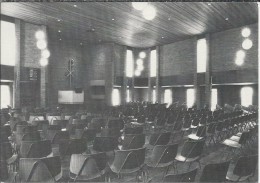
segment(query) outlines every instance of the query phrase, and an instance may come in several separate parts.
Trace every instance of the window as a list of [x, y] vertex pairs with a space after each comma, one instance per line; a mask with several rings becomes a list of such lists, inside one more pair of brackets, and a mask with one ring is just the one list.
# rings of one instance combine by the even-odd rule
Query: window
[[15, 52], [16, 48], [15, 41], [15, 24], [10, 22], [4, 21], [1, 20], [1, 64], [4, 65], [14, 66], [15, 64], [15, 57], [16, 53]]
[[156, 103], [156, 90], [154, 88], [152, 91], [152, 103]]
[[150, 77], [156, 77], [157, 73], [157, 54], [156, 50], [152, 50], [151, 52], [150, 65]]
[[188, 108], [193, 107], [195, 99], [195, 90], [193, 89], [187, 89], [187, 94], [186, 98], [187, 102], [187, 106]]
[[0, 100], [1, 105], [1, 109], [3, 108], [7, 108], [8, 105], [11, 106], [11, 95], [10, 86], [8, 85], [0, 85], [1, 87], [1, 102]]
[[250, 87], [243, 87], [241, 90], [241, 105], [247, 107], [250, 105], [252, 105], [253, 93], [253, 89]]
[[112, 94], [112, 106], [116, 106], [120, 105], [120, 94], [119, 89], [113, 89]]
[[165, 89], [164, 94], [164, 103], [165, 103], [169, 104], [167, 106], [171, 105], [172, 103], [172, 90], [170, 89]]
[[130, 90], [128, 88], [126, 91], [126, 102], [130, 102], [131, 101], [130, 96]]
[[134, 66], [133, 59], [133, 54], [132, 50], [127, 50], [126, 57], [126, 65], [125, 69], [126, 73], [126, 77], [133, 77], [133, 64]]
[[201, 39], [200, 38], [197, 42], [197, 73], [199, 73], [206, 72], [206, 68], [207, 52], [207, 43], [205, 38]]
[[211, 111], [214, 111], [216, 108], [216, 104], [217, 106], [218, 100], [217, 102], [218, 96], [217, 97], [218, 94], [217, 89], [212, 89], [211, 92]]

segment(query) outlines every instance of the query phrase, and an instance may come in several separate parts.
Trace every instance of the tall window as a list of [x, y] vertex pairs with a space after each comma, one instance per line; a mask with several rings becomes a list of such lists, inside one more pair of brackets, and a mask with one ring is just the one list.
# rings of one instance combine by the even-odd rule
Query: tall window
[[172, 104], [172, 90], [170, 89], [165, 89], [164, 94], [164, 103], [167, 103], [167, 107], [168, 106]]
[[250, 105], [252, 105], [253, 93], [253, 89], [250, 87], [243, 87], [241, 90], [241, 105], [247, 107]]
[[152, 50], [151, 52], [150, 63], [150, 77], [156, 77], [157, 73], [157, 52], [156, 50]]
[[133, 68], [134, 64], [133, 59], [133, 51], [131, 50], [127, 50], [126, 55], [126, 62], [125, 67], [126, 65], [125, 69], [126, 73], [126, 77], [133, 77]]
[[193, 89], [187, 89], [186, 98], [187, 107], [189, 108], [193, 106], [195, 101], [195, 90]]
[[206, 67], [207, 51], [207, 43], [205, 38], [201, 39], [200, 38], [197, 42], [197, 73], [207, 72], [206, 71]]
[[152, 91], [152, 103], [156, 103], [156, 90], [154, 88]]
[[8, 85], [0, 85], [1, 87], [1, 99], [0, 103], [1, 105], [1, 109], [3, 108], [7, 108], [8, 105], [11, 106], [11, 95], [10, 86]]
[[126, 91], [126, 102], [130, 102], [131, 101], [130, 96], [130, 90], [128, 88]]
[[212, 89], [211, 92], [211, 109], [213, 112], [216, 108], [216, 106], [218, 102], [218, 94], [217, 89]]
[[14, 66], [15, 64], [15, 57], [16, 53], [15, 52], [16, 48], [15, 44], [15, 24], [11, 22], [3, 21], [1, 19], [1, 64], [3, 65], [7, 65]]
[[119, 89], [113, 89], [112, 92], [112, 105], [115, 106], [120, 105], [120, 94]]

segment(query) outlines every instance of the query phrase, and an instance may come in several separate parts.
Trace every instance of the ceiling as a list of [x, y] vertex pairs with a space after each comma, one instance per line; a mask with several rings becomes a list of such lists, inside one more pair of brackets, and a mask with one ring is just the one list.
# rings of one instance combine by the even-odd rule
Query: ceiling
[[258, 19], [258, 10], [257, 3], [215, 2], [149, 2], [156, 8], [157, 14], [153, 20], [148, 20], [144, 19], [141, 12], [133, 8], [130, 2], [84, 2], [40, 3], [20, 2], [18, 3], [1, 3], [1, 14], [21, 19], [31, 23], [47, 25], [53, 39], [61, 40], [72, 39], [84, 44], [104, 42], [112, 42], [133, 47], [143, 47], [143, 48], [166, 44], [189, 38], [192, 36], [219, 31], [256, 23]]

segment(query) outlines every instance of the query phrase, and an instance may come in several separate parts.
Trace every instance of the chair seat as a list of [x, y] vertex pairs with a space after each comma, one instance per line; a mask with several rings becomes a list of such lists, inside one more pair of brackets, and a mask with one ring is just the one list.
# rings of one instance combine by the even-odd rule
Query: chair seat
[[113, 164], [111, 164], [108, 162], [110, 168], [113, 172], [118, 174], [119, 173], [124, 173], [122, 174], [127, 173], [128, 174], [129, 173], [133, 173], [138, 171], [145, 165], [143, 164], [139, 167], [131, 169], [122, 169], [120, 170], [116, 168]]
[[229, 139], [227, 139], [224, 141], [220, 143], [231, 147], [237, 148], [240, 148], [241, 146], [242, 145], [237, 142]]
[[98, 174], [85, 175], [81, 175], [77, 177], [77, 175], [70, 172], [70, 179], [75, 180], [76, 178], [76, 181], [95, 181], [95, 179], [99, 178], [103, 175], [101, 174], [100, 174], [96, 173]]
[[159, 168], [166, 167], [170, 166], [173, 162], [173, 161], [165, 163], [161, 163], [157, 164], [157, 162], [152, 162], [148, 160], [146, 163], [147, 166], [150, 167], [154, 168], [158, 167]]
[[191, 162], [195, 161], [199, 159], [199, 156], [192, 158], [187, 158], [181, 155], [182, 154], [177, 154], [177, 157], [176, 155], [175, 160], [182, 162]]
[[188, 138], [195, 140], [199, 140], [203, 139], [203, 137], [199, 137], [195, 135], [197, 134], [192, 134], [188, 135]]
[[254, 174], [251, 174], [247, 176], [240, 177], [237, 175], [233, 174], [233, 172], [232, 171], [228, 171], [226, 177], [226, 179], [232, 181], [237, 182], [238, 181], [245, 182], [248, 178], [252, 176]]
[[228, 139], [236, 142], [239, 142], [240, 138], [239, 136], [234, 136], [236, 135], [232, 136], [232, 137]]

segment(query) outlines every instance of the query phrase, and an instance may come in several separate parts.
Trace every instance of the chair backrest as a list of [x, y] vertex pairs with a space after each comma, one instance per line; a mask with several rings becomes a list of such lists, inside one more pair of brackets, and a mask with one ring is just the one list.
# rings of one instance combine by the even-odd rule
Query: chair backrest
[[104, 137], [117, 137], [117, 139], [120, 135], [120, 129], [118, 128], [102, 128], [101, 131], [101, 136]]
[[170, 140], [171, 132], [165, 132], [163, 133], [155, 133], [151, 135], [149, 142], [149, 144], [154, 146], [155, 145], [164, 145], [168, 144]]
[[33, 121], [40, 120], [44, 120], [44, 116], [31, 116], [30, 114], [29, 121], [31, 124], [32, 122]]
[[61, 155], [66, 155], [77, 154], [85, 152], [87, 149], [86, 142], [82, 139], [70, 139], [69, 142], [67, 149], [64, 148], [64, 152], [61, 146], [60, 147], [60, 151]]
[[200, 182], [225, 182], [227, 173], [229, 166], [230, 162], [228, 161], [229, 162], [225, 162], [213, 164], [209, 164], [205, 166], [202, 173], [200, 178]]
[[181, 155], [187, 158], [194, 158], [200, 156], [202, 153], [205, 142], [205, 140], [195, 140], [197, 141], [191, 140], [187, 140], [184, 145], [181, 152]]
[[61, 142], [68, 141], [70, 139], [69, 132], [67, 131], [57, 131], [53, 138], [51, 142], [53, 143], [51, 144], [60, 144]]
[[178, 146], [178, 144], [170, 144], [166, 145], [156, 145], [153, 149], [151, 157], [151, 161], [156, 164], [154, 165], [157, 166], [161, 164], [165, 164], [165, 166], [167, 166], [173, 162], [177, 154]]
[[75, 130], [77, 138], [86, 140], [88, 142], [93, 141], [95, 139], [96, 135], [96, 129], [76, 129], [76, 132]]
[[165, 176], [163, 182], [194, 182], [195, 180], [195, 179], [197, 172], [198, 169], [197, 168], [193, 170], [185, 173], [175, 174], [169, 174]]
[[19, 164], [19, 176], [21, 180], [21, 182], [42, 182], [54, 180], [57, 180], [57, 178], [61, 173], [61, 161], [59, 156], [54, 156], [56, 157], [36, 158], [21, 158]]
[[23, 135], [21, 140], [24, 141], [40, 141], [41, 139], [40, 133], [37, 131], [36, 132], [30, 133], [26, 133]]
[[199, 126], [197, 127], [196, 136], [201, 137], [205, 137], [206, 133], [206, 126]]
[[122, 143], [122, 149], [126, 150], [127, 149], [135, 149], [142, 148], [145, 143], [145, 134], [141, 134], [137, 135], [126, 135], [125, 134], [124, 139]]
[[137, 134], [142, 134], [143, 132], [143, 127], [136, 127], [132, 128], [130, 127], [126, 127], [124, 130], [125, 134], [134, 134], [132, 135]]
[[0, 156], [1, 160], [0, 158], [1, 161], [5, 161], [11, 157], [12, 157], [13, 153], [12, 151], [12, 147], [10, 142], [3, 142], [1, 143], [0, 144]]
[[45, 157], [51, 154], [52, 150], [51, 144], [50, 140], [44, 140], [40, 141], [23, 141], [21, 142], [20, 153], [20, 157], [23, 158], [40, 158]]
[[48, 115], [47, 120], [50, 122], [48, 123], [52, 125], [53, 124], [53, 120], [61, 120], [61, 116], [49, 116]]
[[89, 155], [77, 154], [73, 154], [71, 155], [70, 166], [70, 175], [74, 175], [75, 180], [73, 181], [80, 180], [90, 180], [94, 177], [98, 175], [100, 175], [100, 170], [98, 166], [95, 158], [92, 157], [94, 156]]
[[37, 130], [42, 130], [46, 132], [48, 128], [49, 124], [48, 120], [39, 120], [35, 121], [32, 121], [32, 125], [37, 126]]
[[145, 148], [141, 148], [139, 149], [123, 150], [119, 150], [115, 151], [115, 157], [113, 162], [111, 166], [111, 170], [117, 173], [119, 173], [123, 170], [126, 174], [129, 170], [129, 173], [132, 172], [140, 170], [141, 167], [143, 166], [145, 158]]
[[124, 127], [124, 121], [120, 119], [110, 119], [109, 121], [108, 119], [107, 127], [110, 128], [119, 128], [119, 130], [123, 129]]
[[60, 125], [62, 129], [63, 128], [66, 128], [69, 122], [69, 120], [53, 120], [52, 123], [52, 125]]
[[235, 167], [233, 171], [234, 174], [240, 177], [247, 176], [248, 176], [254, 173], [256, 168], [256, 166], [258, 162], [258, 156], [256, 155], [253, 155], [249, 156], [244, 156], [240, 157], [236, 163]]
[[117, 148], [118, 144], [118, 142], [117, 138], [113, 137], [95, 137], [93, 144], [93, 150], [100, 152], [105, 152], [112, 151]]
[[51, 142], [58, 131], [61, 131], [61, 126], [59, 125], [49, 125], [47, 131], [46, 139], [51, 140]]

